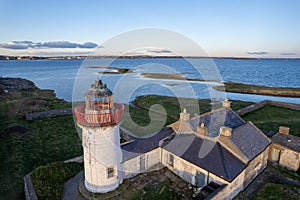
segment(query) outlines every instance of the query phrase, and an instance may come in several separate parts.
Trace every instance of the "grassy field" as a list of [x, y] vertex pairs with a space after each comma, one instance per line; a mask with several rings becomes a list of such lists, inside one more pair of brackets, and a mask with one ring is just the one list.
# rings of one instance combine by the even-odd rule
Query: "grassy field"
[[249, 94], [255, 94], [266, 95], [275, 96], [294, 97], [300, 97], [300, 88], [283, 88], [262, 86], [258, 86], [254, 85], [246, 84], [231, 82], [228, 82], [224, 83], [224, 86], [215, 86], [213, 87], [215, 90], [224, 91], [224, 88], [226, 92], [242, 93]]
[[[79, 136], [74, 125], [73, 115], [29, 121], [24, 120], [24, 114], [28, 112], [33, 112], [42, 111], [59, 108], [71, 107], [71, 103], [65, 102], [56, 98], [53, 92], [48, 90], [35, 90], [33, 91], [19, 91], [5, 97], [0, 97], [0, 160], [1, 164], [0, 183], [0, 199], [24, 199], [23, 188], [23, 176], [40, 166], [46, 165], [50, 163], [65, 160], [82, 154], [82, 148]], [[148, 95], [136, 99], [132, 104], [134, 106], [126, 106], [123, 126], [127, 125], [134, 130], [137, 135], [142, 136], [153, 131], [146, 126], [153, 122], [155, 128], [161, 128], [178, 120], [181, 110], [179, 102], [185, 102], [186, 108], [191, 115], [208, 112], [212, 109], [211, 101], [207, 100], [178, 99], [173, 97], [165, 97], [154, 95]], [[271, 106], [267, 106], [244, 116], [244, 119], [253, 121], [259, 128], [269, 130], [277, 131], [279, 126], [283, 125], [291, 127], [291, 133], [299, 136], [300, 130], [300, 111], [296, 111], [288, 109]], [[251, 104], [250, 102], [232, 101], [232, 109], [237, 110]], [[132, 124], [129, 119], [131, 119], [135, 122], [137, 127], [130, 127]], [[218, 104], [213, 107], [215, 108], [222, 106]], [[152, 106], [158, 104], [161, 106]]]
[[268, 183], [250, 200], [263, 200], [267, 199], [272, 200], [299, 200], [300, 187], [291, 186], [280, 184]]
[[273, 106], [268, 105], [255, 111], [249, 113], [243, 116], [243, 118], [247, 121], [252, 121], [256, 126], [262, 130], [267, 130], [278, 131], [279, 126], [285, 126], [290, 127], [290, 134], [296, 135], [296, 136], [300, 137], [300, 111], [292, 110], [290, 109]]
[[31, 92], [26, 91], [18, 92], [9, 96], [0, 98], [0, 160], [1, 164], [0, 183], [0, 199], [24, 199], [23, 186], [23, 176], [41, 165], [45, 165], [52, 162], [65, 160], [82, 154], [80, 138], [75, 128], [72, 116], [62, 116], [54, 118], [43, 119], [31, 121], [26, 121], [23, 115], [27, 112], [45, 111], [46, 110], [71, 106], [71, 104], [55, 98], [55, 96], [52, 91], [42, 91], [36, 90]]
[[187, 78], [182, 74], [171, 74], [155, 73], [141, 73], [141, 75], [145, 78], [158, 79], [162, 79], [179, 80], [193, 81], [200, 82], [215, 82], [222, 83], [218, 80], [209, 80], [199, 79], [191, 78]]
[[[196, 115], [208, 112], [212, 110], [212, 108], [217, 108], [221, 107], [221, 104], [217, 104], [212, 106], [210, 100], [199, 100], [184, 98], [168, 97], [164, 96], [152, 95], [148, 95], [139, 97], [132, 102], [133, 107], [126, 107], [128, 112], [125, 112], [123, 126], [127, 129], [132, 131], [135, 135], [140, 136], [144, 136], [152, 133], [159, 130], [164, 127], [178, 120], [179, 118], [179, 114], [183, 108], [180, 108], [180, 104], [183, 102], [185, 109], [190, 113], [192, 117]], [[232, 104], [232, 109], [237, 110], [252, 104], [251, 102], [233, 101]], [[133, 126], [130, 122], [130, 118], [140, 126]], [[161, 105], [153, 108], [153, 105], [157, 105]]]

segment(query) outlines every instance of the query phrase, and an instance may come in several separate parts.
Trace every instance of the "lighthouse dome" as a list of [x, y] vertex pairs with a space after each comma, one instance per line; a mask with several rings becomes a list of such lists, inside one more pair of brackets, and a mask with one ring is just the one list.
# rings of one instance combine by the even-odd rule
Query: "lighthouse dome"
[[106, 112], [108, 110], [113, 108], [113, 92], [108, 88], [107, 88], [106, 84], [103, 84], [101, 80], [100, 81], [99, 79], [95, 81], [95, 84], [92, 84], [91, 87], [85, 96], [86, 102], [86, 109], [91, 110], [95, 110], [99, 111], [101, 110]]
[[108, 89], [106, 84], [103, 84], [101, 80], [97, 80], [96, 79], [95, 84], [92, 84], [90, 89], [89, 90], [86, 94], [86, 96], [95, 97], [99, 97], [112, 96], [113, 94], [113, 93], [109, 88]]

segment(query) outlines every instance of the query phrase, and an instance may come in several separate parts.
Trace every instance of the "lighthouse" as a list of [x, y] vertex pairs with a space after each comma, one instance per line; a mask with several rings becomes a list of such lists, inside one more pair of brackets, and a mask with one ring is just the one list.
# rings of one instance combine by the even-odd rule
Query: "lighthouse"
[[85, 104], [75, 107], [74, 111], [77, 121], [78, 126], [82, 129], [82, 142], [84, 157], [84, 171], [85, 179], [84, 184], [88, 191], [95, 193], [105, 193], [116, 189], [122, 181], [122, 173], [121, 166], [122, 152], [120, 146], [120, 141], [119, 126], [122, 121], [124, 106], [123, 104], [113, 102], [113, 94], [111, 90], [107, 88], [106, 84], [103, 84], [101, 80], [96, 80], [95, 82], [88, 91], [85, 96]]

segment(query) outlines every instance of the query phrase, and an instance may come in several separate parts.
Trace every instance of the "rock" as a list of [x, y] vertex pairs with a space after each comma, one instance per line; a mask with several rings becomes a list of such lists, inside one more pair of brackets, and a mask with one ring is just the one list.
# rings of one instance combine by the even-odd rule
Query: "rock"
[[28, 80], [23, 79], [19, 78], [0, 78], [0, 87], [2, 92], [1, 93], [5, 92], [3, 91], [11, 92], [16, 90], [20, 91], [22, 90], [26, 91], [30, 91], [38, 89], [34, 84], [34, 83]]

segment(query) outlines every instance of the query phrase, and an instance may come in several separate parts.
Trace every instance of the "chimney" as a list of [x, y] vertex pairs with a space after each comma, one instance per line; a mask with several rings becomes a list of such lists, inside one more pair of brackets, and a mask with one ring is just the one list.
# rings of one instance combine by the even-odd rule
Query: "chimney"
[[181, 121], [185, 121], [185, 122], [189, 121], [190, 117], [190, 114], [186, 112], [186, 110], [184, 107], [183, 112], [180, 113], [180, 119]]
[[200, 126], [197, 127], [197, 133], [198, 135], [207, 136], [208, 132], [208, 128], [204, 126], [206, 125], [202, 122]]
[[280, 134], [289, 135], [289, 132], [290, 128], [289, 127], [281, 126], [279, 128], [279, 132]]
[[225, 98], [225, 100], [223, 102], [223, 107], [227, 108], [231, 108], [230, 107], [231, 102], [227, 99], [229, 98]]
[[224, 126], [223, 125], [220, 129], [220, 135], [227, 137], [230, 137], [232, 133], [232, 129], [228, 127]]

